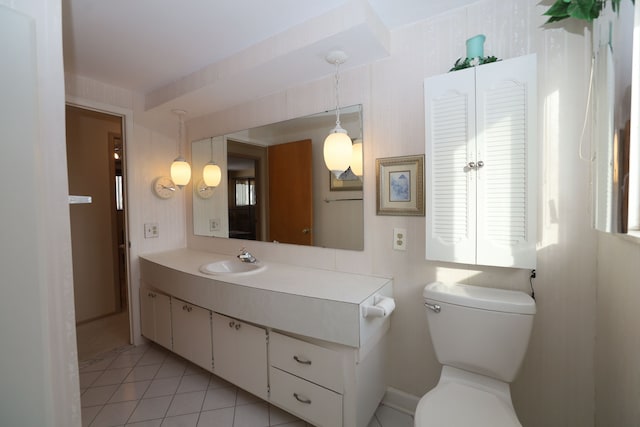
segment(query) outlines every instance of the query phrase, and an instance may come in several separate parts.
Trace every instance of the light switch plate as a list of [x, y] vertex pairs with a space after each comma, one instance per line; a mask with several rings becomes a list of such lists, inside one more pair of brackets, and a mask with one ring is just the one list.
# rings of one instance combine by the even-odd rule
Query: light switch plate
[[144, 237], [147, 238], [155, 238], [159, 237], [159, 227], [158, 223], [145, 223], [144, 226]]
[[402, 228], [394, 228], [393, 233], [394, 231], [393, 238], [393, 249], [398, 250], [405, 251], [407, 243], [407, 234], [406, 229]]

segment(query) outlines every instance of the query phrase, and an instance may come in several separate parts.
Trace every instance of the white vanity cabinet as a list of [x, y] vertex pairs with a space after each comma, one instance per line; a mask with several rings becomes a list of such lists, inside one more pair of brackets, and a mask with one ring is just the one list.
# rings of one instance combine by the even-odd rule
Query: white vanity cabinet
[[267, 351], [267, 339], [268, 335], [266, 329], [258, 327], [242, 321], [216, 313], [212, 313], [212, 339], [214, 343], [213, 351], [214, 365], [213, 373], [219, 376], [263, 399], [268, 400]]
[[341, 427], [343, 419], [342, 413], [344, 386], [344, 373], [342, 357], [339, 352], [278, 333], [272, 331], [269, 343], [271, 395], [271, 402], [317, 426], [326, 426]]
[[[247, 274], [210, 276], [201, 272], [200, 267], [224, 256], [190, 249], [180, 249], [141, 256], [141, 278], [151, 287], [172, 296], [174, 345], [173, 350], [204, 367], [206, 360], [198, 362], [195, 355], [206, 352], [179, 349], [198, 342], [212, 346], [213, 366], [211, 372], [316, 426], [337, 427], [367, 427], [386, 391], [385, 373], [387, 341], [386, 336], [390, 326], [390, 317], [364, 317], [362, 307], [376, 304], [379, 297], [393, 298], [393, 283], [387, 278], [317, 269], [267, 262], [266, 268], [257, 274]], [[206, 314], [193, 325], [190, 315], [197, 311], [211, 314], [210, 338], [206, 341]]]
[[529, 55], [431, 77], [425, 80], [426, 180], [427, 201], [426, 230], [426, 258], [430, 260], [524, 268], [536, 268], [536, 214], [537, 188], [536, 159], [537, 155], [536, 132], [536, 55]]
[[171, 300], [171, 309], [173, 337], [173, 351], [179, 355], [189, 360], [207, 370], [212, 371], [213, 365], [213, 361], [211, 327], [211, 319], [212, 313], [206, 309], [172, 297]]
[[166, 348], [172, 350], [172, 344], [171, 307], [171, 298], [167, 295], [144, 286], [140, 288], [141, 331], [142, 335], [149, 339]]

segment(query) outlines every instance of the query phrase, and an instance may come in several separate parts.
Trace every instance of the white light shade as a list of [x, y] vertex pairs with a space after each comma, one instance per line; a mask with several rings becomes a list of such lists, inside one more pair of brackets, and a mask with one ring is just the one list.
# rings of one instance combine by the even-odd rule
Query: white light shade
[[188, 184], [190, 180], [191, 174], [191, 169], [189, 163], [186, 162], [185, 159], [180, 156], [174, 160], [171, 166], [171, 177], [174, 182], [177, 186], [181, 188]]
[[324, 142], [324, 148], [323, 150], [325, 163], [328, 169], [337, 177], [349, 168], [352, 156], [352, 143], [346, 131], [337, 125], [327, 137]]
[[363, 142], [361, 139], [357, 139], [353, 142], [352, 149], [352, 156], [350, 166], [352, 171], [356, 176], [361, 177], [363, 176]]
[[203, 179], [205, 183], [208, 187], [216, 187], [220, 184], [222, 175], [221, 170], [219, 166], [210, 162], [205, 165], [203, 172]]

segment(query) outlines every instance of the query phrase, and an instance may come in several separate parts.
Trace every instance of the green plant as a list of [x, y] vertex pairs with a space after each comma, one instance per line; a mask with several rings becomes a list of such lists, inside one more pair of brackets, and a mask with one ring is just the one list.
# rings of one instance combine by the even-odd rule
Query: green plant
[[494, 62], [499, 61], [499, 59], [494, 56], [490, 56], [486, 57], [466, 58], [460, 58], [456, 61], [454, 65], [449, 71], [455, 71], [471, 67]]
[[[599, 17], [600, 13], [606, 5], [607, 0], [556, 0], [554, 4], [543, 14], [550, 17], [546, 22], [547, 24], [563, 20], [569, 18], [581, 19], [590, 22]], [[621, 0], [611, 0], [612, 7], [615, 12], [619, 11], [620, 4]], [[636, 0], [631, 0], [634, 5]]]

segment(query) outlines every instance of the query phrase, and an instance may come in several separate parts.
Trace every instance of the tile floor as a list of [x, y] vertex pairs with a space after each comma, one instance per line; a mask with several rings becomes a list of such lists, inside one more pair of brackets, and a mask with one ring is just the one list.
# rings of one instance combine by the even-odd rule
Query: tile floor
[[[127, 346], [80, 363], [80, 380], [83, 427], [133, 426], [144, 427], [266, 427], [270, 426], [303, 427], [310, 425], [215, 376], [155, 344], [134, 347]], [[413, 417], [385, 406], [380, 405], [368, 427], [413, 427]]]

